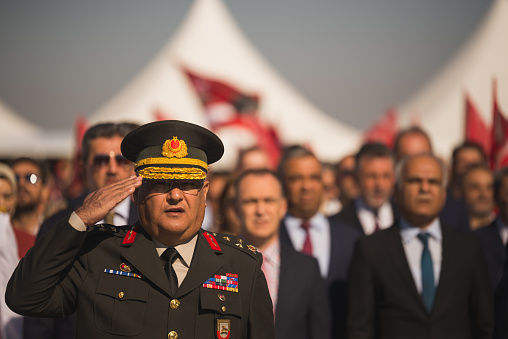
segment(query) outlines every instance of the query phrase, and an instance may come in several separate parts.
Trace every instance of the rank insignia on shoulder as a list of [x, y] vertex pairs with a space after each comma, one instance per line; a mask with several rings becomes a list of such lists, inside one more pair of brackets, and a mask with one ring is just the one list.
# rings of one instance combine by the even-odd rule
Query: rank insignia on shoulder
[[230, 319], [217, 319], [217, 326], [216, 331], [217, 335], [217, 339], [228, 339], [230, 336]]
[[203, 287], [207, 288], [220, 290], [232, 292], [238, 292], [238, 274], [226, 273], [226, 275], [214, 275], [208, 279], [203, 283]]
[[120, 275], [125, 276], [137, 278], [142, 278], [142, 276], [138, 275], [139, 274], [125, 272], [121, 271], [118, 271], [110, 269], [105, 269], [104, 272], [110, 274]]
[[212, 250], [217, 251], [221, 251], [221, 249], [217, 241], [214, 236], [211, 233], [207, 232], [202, 233], [209, 244]]
[[251, 245], [247, 245], [247, 248], [253, 252], [253, 253], [257, 253], [257, 250], [255, 246]]

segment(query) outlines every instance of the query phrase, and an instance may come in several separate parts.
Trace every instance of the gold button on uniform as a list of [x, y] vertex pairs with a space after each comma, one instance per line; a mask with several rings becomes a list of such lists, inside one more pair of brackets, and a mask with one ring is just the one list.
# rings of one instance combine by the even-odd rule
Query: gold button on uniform
[[118, 296], [119, 298], [123, 298], [124, 296], [124, 292], [119, 292]]
[[226, 307], [224, 306], [222, 306], [222, 311], [225, 312], [226, 312]]
[[180, 305], [180, 301], [176, 299], [172, 299], [174, 300], [171, 300], [170, 305], [171, 309], [172, 309], [176, 310], [179, 306]]
[[173, 331], [172, 331], [168, 333], [168, 339], [178, 339], [178, 335], [177, 332]]

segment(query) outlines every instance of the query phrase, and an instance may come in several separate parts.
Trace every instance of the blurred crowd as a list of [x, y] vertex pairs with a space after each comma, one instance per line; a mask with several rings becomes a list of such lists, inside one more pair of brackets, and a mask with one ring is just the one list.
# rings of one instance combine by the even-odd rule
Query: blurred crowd
[[[423, 129], [412, 127], [398, 133], [392, 149], [380, 143], [364, 143], [355, 154], [347, 155], [336, 163], [324, 163], [303, 146], [294, 145], [283, 148], [278, 166], [271, 165], [270, 156], [260, 147], [240, 150], [236, 167], [229, 172], [211, 170], [208, 177], [210, 184], [203, 228], [213, 232], [237, 235], [256, 247], [264, 256], [263, 268], [273, 303], [277, 338], [490, 338], [493, 332], [504, 333], [506, 320], [493, 321], [495, 317], [506, 317], [508, 303], [504, 297], [504, 277], [508, 236], [508, 167], [493, 171], [481, 146], [466, 142], [456, 147], [450, 157], [445, 159], [432, 154], [432, 141]], [[134, 166], [121, 155], [120, 146], [123, 137], [137, 125], [128, 123], [93, 125], [85, 134], [77, 159], [51, 160], [26, 158], [6, 159], [0, 166], [0, 246], [1, 338], [74, 338], [75, 319], [73, 315], [63, 319], [25, 318], [10, 312], [3, 300], [6, 284], [18, 261], [53, 224], [80, 206], [88, 193], [134, 174]], [[131, 224], [138, 218], [132, 202], [128, 199], [103, 221], [115, 225]], [[422, 232], [412, 232], [415, 228], [426, 231], [426, 240], [420, 240]], [[499, 297], [494, 304], [494, 293], [498, 286]], [[430, 267], [423, 262], [428, 255]]]

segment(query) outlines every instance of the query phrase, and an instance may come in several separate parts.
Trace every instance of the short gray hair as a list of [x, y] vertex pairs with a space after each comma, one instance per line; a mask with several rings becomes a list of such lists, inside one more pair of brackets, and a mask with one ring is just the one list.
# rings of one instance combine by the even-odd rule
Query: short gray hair
[[404, 170], [410, 160], [419, 157], [427, 157], [432, 159], [436, 161], [439, 165], [441, 169], [443, 179], [442, 184], [445, 189], [448, 182], [448, 174], [446, 166], [442, 159], [430, 153], [419, 153], [421, 154], [410, 155], [403, 158], [398, 162], [395, 169], [395, 173], [396, 183], [397, 189], [400, 189], [402, 185], [402, 178]]

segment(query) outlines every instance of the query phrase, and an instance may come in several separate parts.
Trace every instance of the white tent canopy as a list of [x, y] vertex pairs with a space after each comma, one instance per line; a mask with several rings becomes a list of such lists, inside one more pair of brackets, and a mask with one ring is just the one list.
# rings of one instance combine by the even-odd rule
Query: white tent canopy
[[[360, 140], [360, 132], [328, 116], [304, 99], [264, 60], [241, 32], [221, 0], [197, 0], [177, 33], [141, 74], [107, 103], [91, 116], [90, 122], [126, 120], [144, 123], [154, 120], [154, 112], [158, 111], [173, 119], [180, 119], [206, 126], [208, 122], [203, 112], [203, 107], [182, 70], [186, 69], [203, 77], [227, 83], [247, 94], [260, 96], [260, 118], [275, 127], [283, 143], [287, 144], [298, 143], [310, 145], [319, 157], [325, 160], [336, 160], [341, 156], [356, 149]], [[238, 133], [230, 131], [219, 132], [226, 145], [225, 160], [220, 161], [231, 166], [233, 154], [230, 150], [238, 146]], [[249, 143], [245, 139], [239, 142]]]
[[481, 113], [484, 120], [488, 125], [492, 123], [493, 79], [497, 80], [497, 93], [499, 104], [504, 112], [508, 112], [508, 0], [494, 0], [489, 12], [476, 32], [469, 41], [455, 57], [421, 90], [399, 107], [400, 123], [404, 127], [416, 120], [430, 135], [433, 141], [433, 145], [437, 153], [446, 157], [451, 156], [451, 150], [464, 140], [465, 108], [464, 100], [466, 93], [470, 96]]
[[14, 158], [22, 156], [27, 156], [37, 158], [57, 158], [70, 156], [73, 146], [71, 132], [57, 131], [44, 131], [39, 127], [26, 120], [16, 113], [3, 102], [0, 99], [0, 119], [2, 122], [0, 125], [0, 158]]

